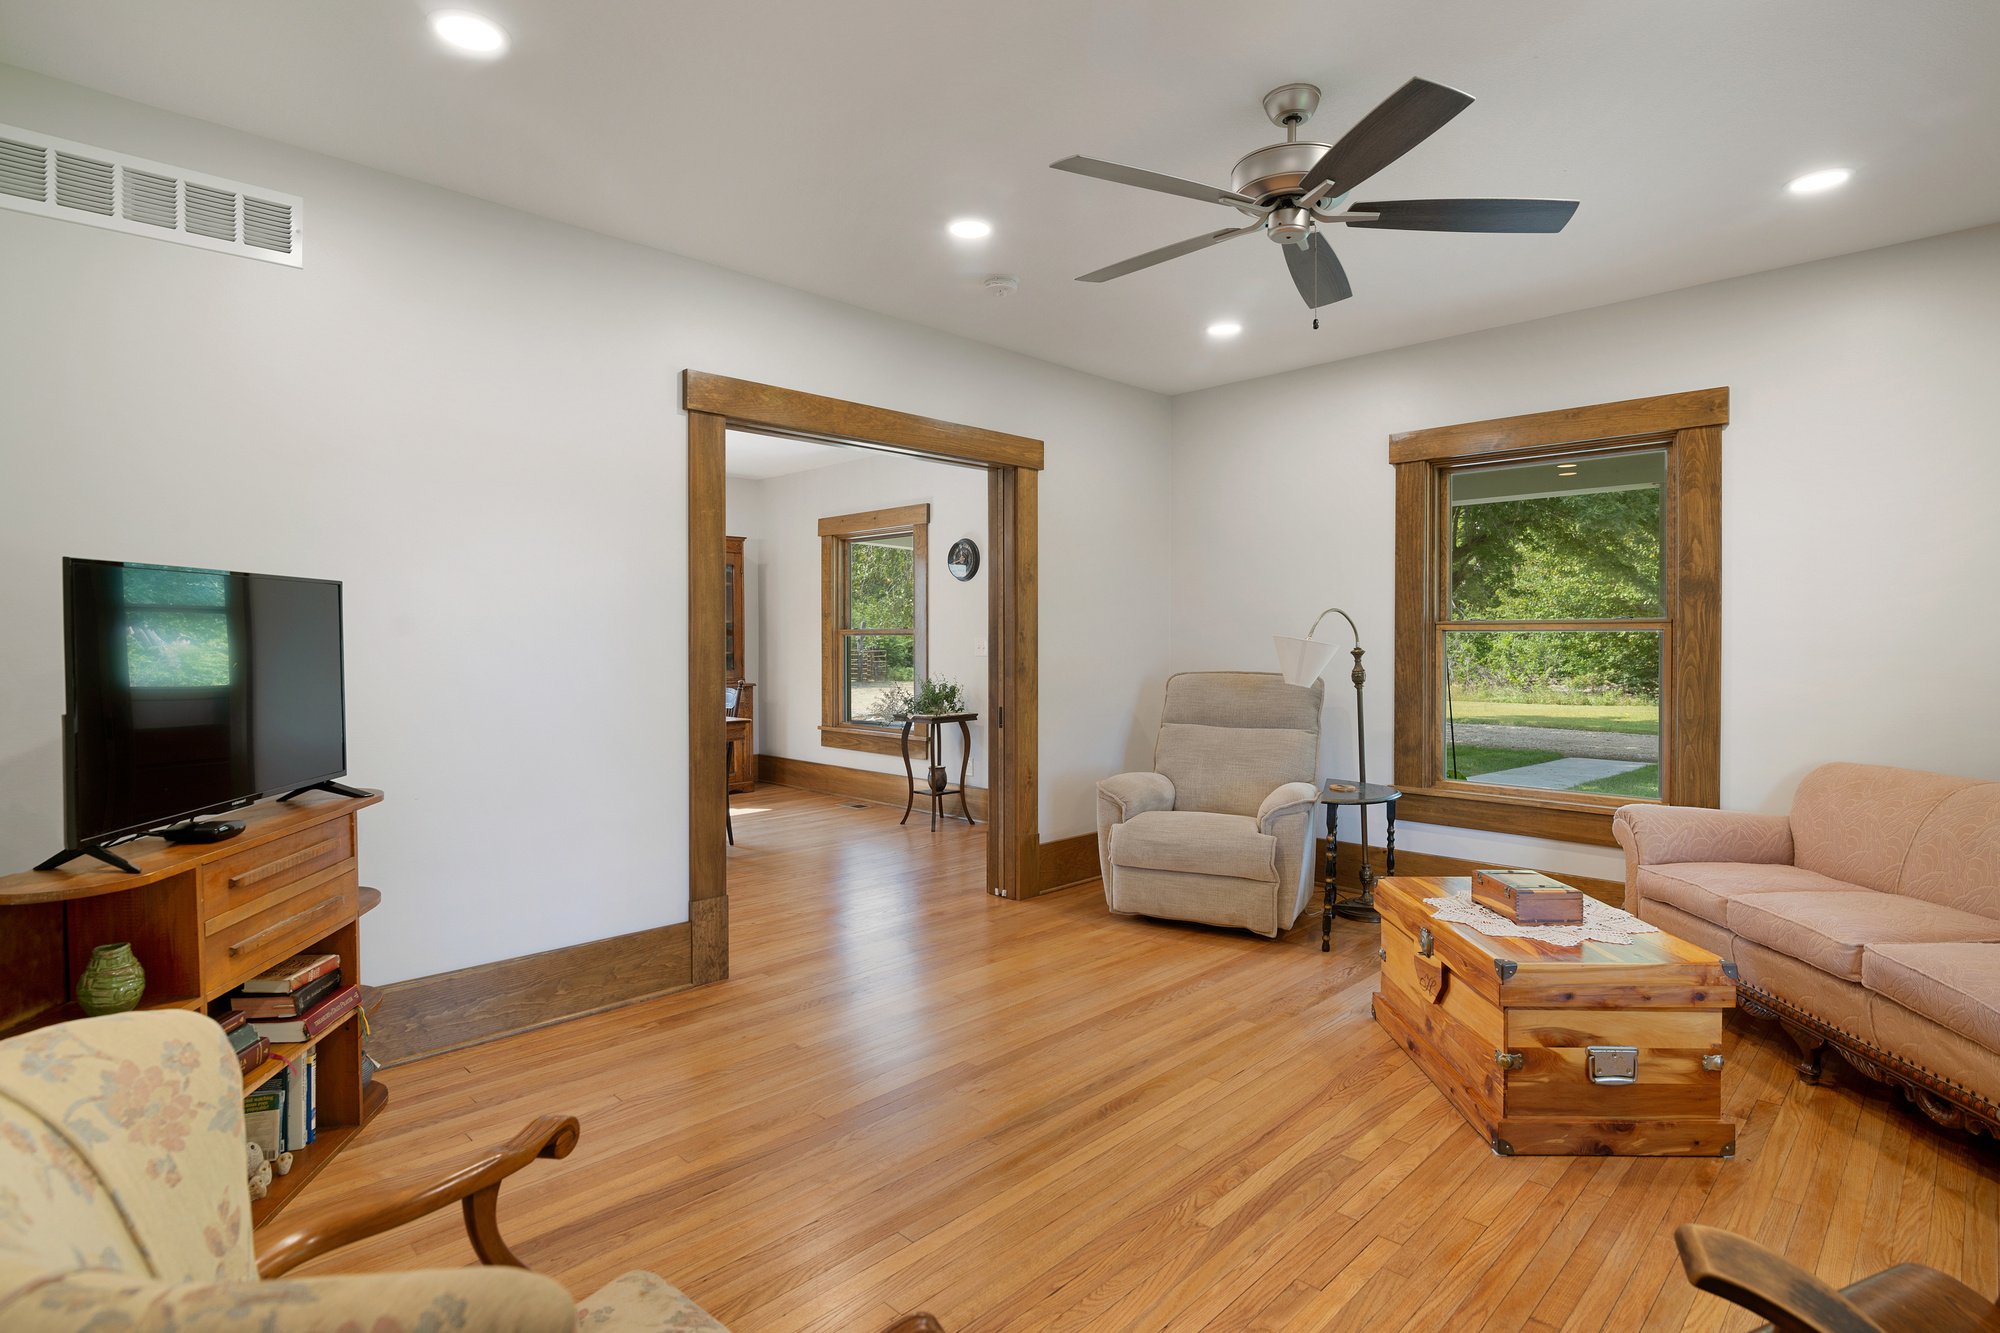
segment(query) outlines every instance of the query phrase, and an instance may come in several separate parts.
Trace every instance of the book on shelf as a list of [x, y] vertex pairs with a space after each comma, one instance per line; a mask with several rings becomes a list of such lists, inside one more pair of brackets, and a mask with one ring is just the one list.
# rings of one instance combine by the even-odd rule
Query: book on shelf
[[291, 1019], [250, 1019], [250, 1027], [273, 1042], [299, 1042], [309, 1040], [339, 1022], [358, 1006], [360, 989], [357, 985], [348, 985], [326, 997], [303, 1014]]
[[286, 995], [303, 987], [310, 982], [341, 967], [340, 958], [335, 954], [304, 952], [293, 956], [242, 983], [238, 991], [247, 994], [263, 994]]
[[274, 1160], [282, 1149], [285, 1108], [285, 1091], [277, 1079], [245, 1097], [243, 1101], [246, 1140], [258, 1144], [267, 1160]]
[[310, 1050], [287, 1063], [286, 1071], [276, 1081], [281, 1083], [284, 1096], [284, 1115], [280, 1147], [284, 1151], [297, 1151], [311, 1142], [313, 1137], [312, 1110], [312, 1084], [314, 1067], [316, 1063], [316, 1051]]
[[[264, 1036], [248, 1025], [241, 1014], [233, 1011], [216, 1020], [222, 1024], [239, 1064], [240, 1071], [247, 1076], [268, 1058], [269, 1042]], [[232, 1018], [236, 1020], [233, 1027], [226, 1021]]]
[[295, 1018], [306, 1012], [321, 999], [339, 989], [343, 973], [337, 968], [307, 982], [297, 990], [282, 994], [271, 994], [239, 992], [229, 997], [229, 1001], [250, 1020], [271, 1020]]
[[[270, 1057], [270, 1042], [261, 1035], [253, 1035], [252, 1042], [247, 1046], [236, 1051], [240, 1072], [247, 1076], [263, 1065]], [[245, 1031], [254, 1031], [246, 1028]]]
[[233, 1033], [241, 1029], [247, 1021], [247, 1016], [239, 1009], [233, 1008], [224, 1014], [215, 1018], [225, 1033]]

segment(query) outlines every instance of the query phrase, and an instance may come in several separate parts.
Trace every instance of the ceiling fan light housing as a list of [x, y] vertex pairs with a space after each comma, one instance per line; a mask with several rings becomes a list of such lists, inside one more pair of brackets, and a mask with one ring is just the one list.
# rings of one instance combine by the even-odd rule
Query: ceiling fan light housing
[[1278, 243], [1300, 245], [1312, 232], [1312, 218], [1309, 210], [1296, 207], [1280, 207], [1270, 214], [1267, 230], [1270, 238]]
[[1304, 142], [1274, 144], [1251, 152], [1238, 161], [1232, 171], [1231, 188], [1236, 192], [1266, 205], [1279, 198], [1301, 194], [1300, 182], [1305, 175], [1331, 147], [1327, 144]]

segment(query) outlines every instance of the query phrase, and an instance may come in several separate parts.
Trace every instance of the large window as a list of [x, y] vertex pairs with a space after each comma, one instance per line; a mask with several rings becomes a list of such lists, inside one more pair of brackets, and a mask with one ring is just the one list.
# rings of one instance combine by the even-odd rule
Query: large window
[[926, 672], [927, 504], [821, 519], [819, 526], [823, 552], [823, 691], [822, 744], [894, 754], [899, 742], [900, 723], [886, 715], [885, 699], [894, 689], [907, 689]]
[[1518, 789], [1594, 793], [1648, 799], [1659, 797], [1660, 706], [1666, 617], [1662, 558], [1667, 451], [1651, 446], [1640, 450], [1566, 455], [1560, 459], [1459, 467], [1445, 472], [1446, 511], [1442, 536], [1445, 612], [1438, 622], [1444, 712], [1443, 779]]
[[1726, 418], [1726, 391], [1716, 390], [1412, 433], [1391, 442], [1398, 473], [1397, 781], [1407, 794], [1401, 814], [1412, 819], [1608, 844], [1610, 811], [1634, 800], [1713, 805], [1717, 796], [1720, 429]]

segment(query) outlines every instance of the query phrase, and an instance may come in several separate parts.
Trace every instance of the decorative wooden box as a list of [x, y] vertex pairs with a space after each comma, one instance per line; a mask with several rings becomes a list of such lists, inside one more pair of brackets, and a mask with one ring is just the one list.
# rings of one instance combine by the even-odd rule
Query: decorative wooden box
[[1514, 921], [1530, 924], [1581, 924], [1583, 917], [1583, 896], [1580, 891], [1538, 872], [1526, 870], [1479, 869], [1473, 874], [1471, 894], [1474, 901]]
[[1733, 1156], [1736, 1126], [1722, 1115], [1722, 1014], [1734, 1004], [1735, 986], [1720, 957], [1664, 933], [1639, 934], [1628, 944], [1552, 945], [1529, 939], [1494, 938], [1436, 918], [1424, 899], [1471, 892], [1467, 878], [1394, 877], [1377, 882], [1376, 901], [1381, 918], [1381, 983], [1372, 1007], [1376, 1018], [1498, 1155]]

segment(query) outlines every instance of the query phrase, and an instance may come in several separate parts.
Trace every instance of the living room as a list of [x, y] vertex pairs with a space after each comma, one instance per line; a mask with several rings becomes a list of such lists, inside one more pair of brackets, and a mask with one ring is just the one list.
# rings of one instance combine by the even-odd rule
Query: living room
[[[1393, 1328], [1892, 1327], [1913, 1292], [1936, 1330], [2000, 1294], [2000, 886], [1989, 497], [1999, 487], [1985, 378], [2000, 310], [2000, 15], [1981, 2], [1497, 7], [1422, 24], [1404, 6], [1148, 12], [1101, 4], [909, 15], [896, 6], [337, 5], [0, 0], [0, 617], [0, 1054], [72, 1034], [170, 1084], [196, 1075], [89, 1034], [267, 1009], [245, 986], [298, 954], [331, 958], [350, 1008], [256, 1065], [215, 1109], [230, 1142], [173, 1149], [221, 1240], [169, 1258], [148, 1151], [82, 1168], [0, 1146], [0, 1189], [97, 1171], [89, 1218], [38, 1194], [39, 1225], [0, 1220], [0, 1325], [82, 1328], [88, 1303], [180, 1277], [270, 1301], [281, 1331], [471, 1301], [464, 1327], [562, 1327], [567, 1308], [737, 1328]], [[259, 661], [322, 662], [321, 761], [144, 783], [78, 728], [94, 693], [167, 686], [91, 669], [94, 614], [137, 634], [135, 569], [219, 580], [217, 608], [287, 587], [335, 588], [338, 606]], [[930, 815], [923, 740], [906, 785], [895, 706], [850, 750], [824, 748], [832, 687], [826, 587], [797, 579], [729, 622], [724, 561], [784, 481], [785, 569], [821, 569], [823, 520], [927, 503], [931, 649], [977, 721], [934, 725], [979, 827]], [[1620, 496], [1639, 550], [1610, 610], [1604, 528], [1547, 545], [1582, 581], [1545, 608], [1471, 607], [1470, 515], [1525, 541], [1575, 496]], [[1534, 964], [1671, 942], [1662, 1012], [1512, 1032]], [[1479, 869], [1533, 870], [1583, 892], [1562, 902], [1617, 939], [1491, 934], [1433, 913]], [[321, 1135], [243, 1175], [243, 1095], [281, 1086], [319, 1048]], [[877, 493], [739, 470], [736, 442], [889, 450], [906, 478]], [[1626, 635], [1617, 673], [1509, 678], [1494, 648]], [[1798, 1267], [1837, 1314], [1775, 1306], [1742, 1239]], [[1563, 1051], [1565, 1135], [1501, 1104], [1551, 1071]], [[145, 986], [102, 1006], [86, 977], [96, 948], [126, 945]], [[0, 1074], [0, 1119], [27, 1132], [46, 1115], [13, 1061]], [[241, 653], [214, 668], [221, 729], [252, 715]], [[739, 684], [755, 704], [747, 789], [727, 777]], [[904, 680], [893, 649], [841, 700], [851, 714]], [[148, 624], [214, 611], [182, 581]], [[199, 1038], [253, 1040], [262, 1011]], [[911, 550], [889, 519], [854, 537]]]

